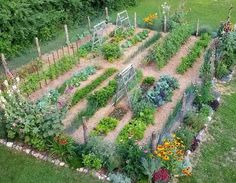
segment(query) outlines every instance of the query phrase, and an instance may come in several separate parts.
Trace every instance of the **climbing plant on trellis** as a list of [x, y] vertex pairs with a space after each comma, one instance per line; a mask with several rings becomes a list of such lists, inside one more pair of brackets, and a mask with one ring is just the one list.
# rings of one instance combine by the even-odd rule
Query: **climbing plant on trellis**
[[136, 80], [136, 71], [132, 64], [131, 64], [118, 74], [117, 78], [118, 84], [118, 86], [116, 94], [113, 99], [114, 103], [115, 104], [125, 96], [129, 97], [128, 98], [128, 101], [130, 108], [131, 106], [130, 98], [128, 93], [129, 89], [129, 84], [134, 81]]
[[107, 26], [106, 21], [103, 21], [94, 26], [93, 31], [92, 44], [92, 48], [93, 50], [96, 45], [101, 45], [103, 41], [104, 36], [104, 32]]
[[127, 28], [131, 27], [130, 19], [128, 14], [127, 10], [124, 10], [124, 11], [117, 13], [116, 24], [116, 30], [117, 30], [121, 28]]

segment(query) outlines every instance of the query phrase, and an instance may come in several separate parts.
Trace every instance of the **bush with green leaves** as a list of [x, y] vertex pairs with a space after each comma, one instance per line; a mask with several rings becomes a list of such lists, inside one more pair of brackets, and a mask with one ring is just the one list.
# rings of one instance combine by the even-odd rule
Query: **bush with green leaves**
[[44, 150], [48, 148], [48, 144], [49, 140], [62, 133], [63, 127], [62, 120], [67, 110], [67, 106], [58, 106], [57, 102], [59, 98], [55, 98], [56, 95], [48, 95], [44, 97], [40, 100], [35, 103], [29, 101], [22, 96], [18, 88], [19, 82], [10, 87], [6, 81], [5, 83], [7, 86], [7, 95], [0, 94], [0, 107], [2, 112], [1, 119], [5, 121], [5, 126], [8, 139], [17, 139], [21, 140], [35, 148], [39, 150]]
[[150, 89], [147, 93], [147, 97], [150, 102], [154, 105], [158, 107], [164, 104], [168, 101], [172, 101], [171, 100], [173, 93], [173, 91], [179, 87], [178, 81], [174, 78], [167, 75], [163, 75], [165, 76], [161, 76], [160, 80], [157, 82], [153, 89]]
[[114, 183], [131, 183], [131, 179], [124, 175], [120, 173], [115, 173], [117, 174], [111, 173], [107, 176], [109, 176], [111, 182]]
[[185, 150], [186, 150], [190, 149], [192, 142], [194, 138], [195, 134], [190, 128], [187, 127], [183, 127], [181, 128], [175, 132], [176, 136], [182, 140], [184, 145], [185, 145]]
[[201, 129], [203, 129], [206, 122], [206, 116], [204, 116], [204, 115], [200, 113], [193, 112], [188, 114], [187, 115], [184, 120], [184, 124], [188, 126], [190, 127], [188, 128], [191, 128], [196, 135]]
[[119, 121], [116, 119], [110, 117], [106, 117], [102, 119], [96, 127], [91, 133], [91, 135], [96, 136], [106, 135], [111, 131], [115, 129], [118, 124]]
[[197, 58], [199, 58], [201, 54], [207, 47], [211, 38], [208, 34], [203, 34], [200, 39], [201, 40], [197, 41], [193, 47], [193, 48], [190, 49], [190, 51], [187, 56], [182, 58], [180, 63], [176, 70], [178, 74], [184, 74], [188, 69], [189, 68], [193, 66], [193, 65], [197, 60]]
[[178, 52], [178, 51], [181, 47], [183, 43], [184, 44], [191, 35], [191, 29], [189, 25], [187, 24], [183, 24], [185, 25], [178, 26], [172, 30], [172, 32], [167, 35], [162, 42], [157, 43], [151, 53], [148, 57], [147, 60], [150, 61], [155, 61], [157, 65], [157, 68], [160, 69], [164, 67], [168, 62], [171, 57]]
[[147, 76], [149, 77], [145, 77], [142, 83], [146, 85], [150, 85], [150, 86], [154, 84], [155, 80], [155, 78], [151, 76]]
[[91, 41], [86, 43], [82, 45], [81, 45], [77, 51], [77, 53], [76, 53], [79, 58], [81, 58], [82, 56], [82, 58], [87, 56], [92, 50], [92, 42]]
[[114, 74], [117, 70], [114, 68], [110, 68], [106, 70], [102, 75], [98, 77], [89, 84], [83, 88], [82, 89], [78, 89], [75, 93], [72, 98], [71, 106], [72, 104], [72, 106], [76, 104], [81, 100], [87, 96], [89, 96], [87, 95], [97, 87], [104, 81]]
[[113, 62], [116, 59], [120, 58], [122, 54], [122, 52], [118, 43], [105, 43], [102, 47], [102, 53], [105, 59], [109, 61], [109, 62]]
[[131, 27], [127, 29], [122, 28], [118, 29], [117, 30], [112, 32], [111, 35], [112, 33], [111, 37], [112, 37], [111, 43], [117, 43], [117, 44], [123, 40], [128, 38], [134, 35], [135, 31], [136, 30], [132, 27]]
[[94, 153], [89, 153], [91, 154], [83, 155], [83, 163], [85, 167], [92, 169], [98, 170], [102, 168], [102, 160], [97, 157]]
[[81, 152], [81, 153], [85, 154], [89, 154], [92, 153], [98, 158], [102, 161], [103, 168], [104, 167], [105, 167], [110, 171], [111, 171], [120, 167], [121, 167], [121, 158], [118, 153], [116, 145], [114, 143], [110, 143], [105, 141], [100, 137], [90, 137], [88, 141], [85, 146]]
[[93, 1], [79, 0], [73, 1], [51, 0], [35, 1], [25, 0], [23, 1], [16, 1], [13, 3], [9, 1], [2, 1], [0, 5], [1, 13], [0, 20], [1, 18], [1, 33], [0, 38], [1, 42], [0, 47], [0, 52], [5, 53], [8, 57], [16, 55], [33, 43], [34, 37], [39, 37], [40, 41], [47, 41], [54, 38], [57, 34], [57, 33], [65, 23], [69, 25], [76, 25], [83, 26], [88, 15], [89, 16], [96, 17], [101, 14], [101, 10], [105, 7], [112, 11], [122, 10], [127, 7], [136, 5], [138, 0], [130, 0], [108, 1]]
[[58, 92], [61, 94], [63, 94], [67, 88], [78, 87], [80, 86], [80, 82], [83, 81], [87, 80], [89, 76], [95, 74], [96, 70], [97, 69], [93, 66], [89, 66], [76, 73], [68, 80], [67, 80], [58, 88]]

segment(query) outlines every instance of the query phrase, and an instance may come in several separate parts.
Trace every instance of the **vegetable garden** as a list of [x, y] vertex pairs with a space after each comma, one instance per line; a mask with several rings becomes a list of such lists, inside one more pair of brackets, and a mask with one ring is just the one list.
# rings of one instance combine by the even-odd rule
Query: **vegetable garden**
[[[209, 117], [219, 105], [217, 98], [214, 94], [212, 81], [213, 77], [220, 79], [227, 77], [235, 64], [235, 47], [228, 49], [227, 45], [235, 45], [236, 33], [231, 29], [226, 29], [230, 23], [229, 19], [223, 24], [218, 34], [213, 37], [207, 33], [197, 30], [199, 36], [194, 35], [195, 30], [185, 21], [181, 21], [186, 12], [176, 11], [167, 32], [159, 32], [149, 29], [150, 25], [145, 28], [139, 28], [135, 26], [118, 28], [110, 23], [98, 33], [104, 37], [102, 43], [94, 46], [91, 40], [79, 46], [75, 43], [68, 44], [67, 51], [61, 50], [55, 51], [45, 59], [39, 60], [20, 69], [13, 73], [13, 79], [8, 75], [1, 88], [0, 99], [0, 137], [12, 141], [20, 142], [33, 149], [40, 152], [45, 152], [51, 156], [60, 159], [74, 169], [84, 167], [107, 174], [112, 182], [167, 182], [175, 177], [184, 176], [191, 176], [192, 168], [189, 158], [188, 151], [194, 152], [199, 144], [198, 133], [204, 129]], [[129, 72], [120, 84], [119, 74], [131, 66], [135, 69], [134, 78]], [[115, 97], [121, 86], [124, 92], [118, 101]], [[148, 24], [152, 23], [149, 17], [157, 18], [150, 15], [146, 20]]]

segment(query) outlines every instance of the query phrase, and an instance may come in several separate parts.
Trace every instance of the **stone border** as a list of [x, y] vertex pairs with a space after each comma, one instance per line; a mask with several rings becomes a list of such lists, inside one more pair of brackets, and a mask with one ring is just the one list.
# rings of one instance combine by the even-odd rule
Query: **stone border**
[[[59, 167], [64, 167], [69, 168], [69, 165], [62, 161], [61, 160], [50, 157], [47, 153], [40, 153], [32, 149], [25, 147], [24, 148], [24, 144], [15, 142], [11, 142], [4, 139], [0, 139], [0, 144], [1, 144], [11, 149], [15, 149], [16, 151], [26, 153], [24, 154], [30, 155], [36, 158], [37, 159], [49, 162]], [[99, 179], [99, 180], [103, 180], [110, 181], [110, 179], [107, 175], [103, 174], [100, 173], [92, 170], [87, 169], [82, 167], [83, 168], [77, 168], [76, 171], [81, 173], [90, 174]]]

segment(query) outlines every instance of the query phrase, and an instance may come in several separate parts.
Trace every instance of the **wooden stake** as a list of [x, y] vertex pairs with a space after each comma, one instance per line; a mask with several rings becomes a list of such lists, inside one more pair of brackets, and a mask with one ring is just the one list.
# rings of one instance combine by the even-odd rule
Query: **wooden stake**
[[57, 59], [60, 59], [59, 52], [58, 48], [57, 51]]
[[199, 36], [199, 30], [200, 22], [198, 18], [197, 25], [196, 36]]
[[73, 43], [72, 45], [72, 50], [73, 56], [75, 54], [74, 47]]
[[40, 45], [39, 46], [39, 41], [37, 37], [35, 37], [35, 41], [37, 49], [39, 59], [43, 58], [42, 57]]
[[84, 117], [82, 117], [83, 121], [83, 125], [82, 123], [83, 127], [83, 133], [84, 139], [84, 143], [87, 143], [88, 141], [88, 134], [87, 130], [88, 130], [86, 123], [86, 118]]
[[78, 41], [76, 41], [76, 46], [77, 52], [79, 48]]
[[153, 154], [154, 152], [155, 150], [156, 152], [157, 141], [158, 143], [157, 134], [154, 130], [152, 133], [151, 141], [152, 149]]
[[186, 113], [186, 109], [187, 101], [187, 97], [186, 93], [184, 93], [182, 102], [182, 106], [180, 120], [181, 123], [184, 119], [184, 117]]
[[67, 24], [64, 25], [66, 39], [66, 43], [67, 45], [71, 43], [70, 42], [69, 37]]
[[1, 59], [4, 70], [7, 78], [10, 79], [14, 79], [13, 75], [10, 71], [7, 65], [6, 58], [5, 60], [5, 56], [2, 52], [1, 57]]
[[137, 26], [137, 13], [135, 11], [134, 16], [134, 28], [138, 27]]
[[68, 55], [70, 55], [70, 49], [69, 44], [67, 45]]
[[167, 17], [168, 16], [164, 15], [164, 32], [167, 32]]
[[65, 56], [64, 47], [62, 47], [63, 57]]
[[91, 23], [89, 15], [87, 18], [88, 19], [88, 23], [89, 31], [91, 30]]
[[109, 8], [105, 7], [106, 20], [106, 23], [109, 23], [109, 14], [108, 9]]
[[52, 53], [53, 59], [53, 63], [56, 64], [56, 61], [54, 51]]

